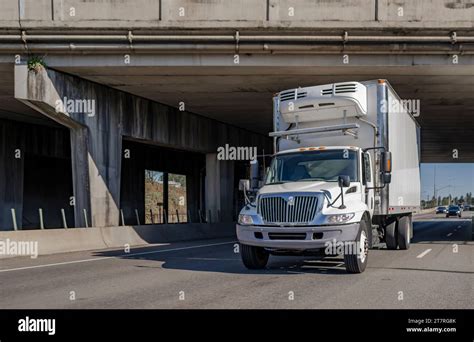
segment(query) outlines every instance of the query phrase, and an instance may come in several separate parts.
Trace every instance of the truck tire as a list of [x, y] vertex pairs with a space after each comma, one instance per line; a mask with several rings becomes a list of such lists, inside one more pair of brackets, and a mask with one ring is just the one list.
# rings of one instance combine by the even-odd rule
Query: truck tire
[[387, 249], [392, 250], [396, 250], [398, 246], [397, 225], [397, 221], [395, 221], [385, 226], [385, 240], [387, 248]]
[[399, 247], [401, 250], [405, 250], [409, 249], [410, 246], [411, 228], [412, 223], [411, 216], [402, 216], [398, 221], [397, 233], [398, 235], [398, 243]]
[[268, 264], [269, 254], [264, 248], [260, 247], [251, 246], [241, 244], [241, 255], [243, 263], [247, 269], [263, 269]]
[[367, 263], [368, 257], [369, 243], [368, 224], [366, 220], [362, 220], [360, 223], [359, 230], [355, 243], [355, 248], [349, 253], [344, 253], [344, 259], [346, 271], [349, 273], [361, 273], [365, 270]]

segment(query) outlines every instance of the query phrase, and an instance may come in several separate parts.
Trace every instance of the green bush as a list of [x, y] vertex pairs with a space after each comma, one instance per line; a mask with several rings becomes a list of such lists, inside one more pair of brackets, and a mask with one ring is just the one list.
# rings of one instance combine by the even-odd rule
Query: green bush
[[43, 57], [35, 56], [31, 56], [28, 60], [28, 65], [27, 63], [28, 70], [33, 70], [36, 72], [37, 72], [44, 68], [46, 65], [43, 59]]

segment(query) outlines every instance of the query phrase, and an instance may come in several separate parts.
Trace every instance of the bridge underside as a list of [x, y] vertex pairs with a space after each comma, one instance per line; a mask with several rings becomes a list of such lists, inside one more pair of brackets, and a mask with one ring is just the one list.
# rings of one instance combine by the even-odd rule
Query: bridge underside
[[[436, 56], [423, 61], [411, 56], [387, 56], [383, 58], [367, 56], [365, 62], [362, 56], [355, 56], [349, 65], [341, 65], [339, 56], [279, 56], [276, 62], [271, 57], [253, 56], [242, 57], [239, 65], [231, 65], [227, 62], [232, 56], [211, 57], [215, 63], [207, 63], [194, 55], [193, 60], [199, 60], [199, 64], [193, 62], [187, 63], [187, 59], [179, 65], [173, 62], [173, 57], [168, 57], [168, 67], [161, 61], [145, 66], [95, 66], [90, 65], [64, 66], [58, 63], [57, 69], [140, 96], [176, 107], [183, 102], [189, 111], [266, 135], [272, 128], [272, 94], [285, 89], [345, 81], [359, 81], [383, 78], [388, 80], [403, 99], [418, 100], [420, 104], [418, 121], [421, 127], [421, 162], [474, 162], [474, 141], [471, 136], [474, 122], [474, 69], [472, 65], [450, 65], [450, 56]], [[472, 56], [465, 56], [464, 59], [472, 63]]]
[[[182, 54], [154, 55], [140, 54], [134, 56], [131, 65], [124, 65], [122, 56], [53, 55], [48, 58], [48, 65], [57, 70], [174, 107], [184, 102], [185, 110], [251, 131], [267, 134], [272, 128], [272, 95], [276, 92], [291, 88], [346, 81], [359, 81], [382, 78], [388, 79], [402, 99], [420, 100], [418, 121], [421, 127], [421, 161], [426, 163], [443, 162], [449, 163], [464, 162], [474, 162], [474, 141], [471, 136], [474, 125], [474, 55], [459, 56], [458, 64], [453, 65], [451, 55], [349, 55], [348, 65], [343, 64], [341, 55], [329, 55], [249, 54], [240, 56], [239, 64], [235, 64], [233, 54]], [[42, 121], [51, 125], [51, 120], [46, 120], [39, 114], [13, 99], [13, 64], [0, 64], [3, 77], [0, 93], [1, 102], [0, 107], [2, 117], [10, 118], [21, 113], [21, 119], [34, 123]]]

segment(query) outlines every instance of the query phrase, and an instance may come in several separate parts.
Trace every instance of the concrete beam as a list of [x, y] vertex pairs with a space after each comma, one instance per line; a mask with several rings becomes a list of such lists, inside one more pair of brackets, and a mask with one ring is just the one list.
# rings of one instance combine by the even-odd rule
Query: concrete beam
[[[240, 55], [239, 64], [234, 63], [234, 53], [208, 54], [204, 53], [198, 54], [189, 54], [180, 52], [165, 54], [137, 54], [132, 56], [130, 64], [125, 65], [123, 55], [118, 54], [74, 55], [61, 56], [57, 55], [51, 55], [46, 57], [47, 66], [60, 69], [65, 68], [73, 73], [75, 68], [111, 68], [115, 70], [107, 70], [108, 74], [115, 75], [126, 73], [133, 76], [133, 68], [167, 67], [168, 68], [179, 67], [184, 69], [176, 70], [176, 74], [190, 72], [185, 67], [201, 67], [201, 74], [208, 72], [207, 68], [222, 67], [227, 74], [234, 74], [238, 75], [244, 72], [243, 68], [248, 67], [273, 68], [278, 67], [287, 69], [292, 68], [298, 68], [303, 76], [308, 70], [302, 70], [303, 67], [340, 67], [345, 69], [348, 73], [358, 71], [354, 68], [363, 67], [384, 67], [402, 68], [407, 66], [414, 67], [434, 68], [436, 66], [445, 66], [454, 69], [464, 66], [472, 66], [474, 62], [474, 55], [463, 55], [461, 51], [442, 54], [402, 54], [402, 46], [398, 52], [381, 54], [359, 53], [352, 54], [341, 49], [338, 53], [323, 53], [319, 54], [293, 53], [272, 54], [268, 53], [244, 54]], [[87, 77], [89, 71], [78, 69], [83, 77]], [[458, 54], [457, 64], [453, 64], [453, 54]], [[344, 55], [349, 56], [349, 62], [344, 64]]]
[[186, 0], [137, 0], [130, 2], [119, 0], [102, 1], [98, 0], [85, 1], [79, 0], [3, 0], [0, 15], [0, 27], [23, 29], [37, 28], [55, 30], [88, 28], [116, 30], [124, 30], [144, 28], [151, 29], [254, 29], [346, 29], [350, 28], [399, 29], [471, 29], [474, 17], [474, 9], [471, 1], [433, 0], [352, 0], [338, 1], [316, 0], [218, 0], [208, 1]]

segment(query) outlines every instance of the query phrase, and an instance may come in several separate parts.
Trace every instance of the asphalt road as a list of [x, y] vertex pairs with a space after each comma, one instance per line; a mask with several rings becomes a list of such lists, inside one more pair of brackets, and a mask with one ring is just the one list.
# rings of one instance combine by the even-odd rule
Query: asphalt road
[[72, 253], [40, 257], [36, 259], [18, 258], [0, 261], [0, 308], [235, 308], [411, 308], [415, 309], [474, 308], [474, 246], [470, 219], [438, 218], [428, 213], [415, 223], [414, 242], [408, 251], [387, 251], [384, 246], [370, 251], [368, 268], [361, 274], [346, 274], [341, 258], [335, 258], [271, 257], [268, 269], [261, 271], [247, 271], [236, 254], [234, 240], [210, 240], [132, 249], [129, 255], [121, 251], [101, 251]]

